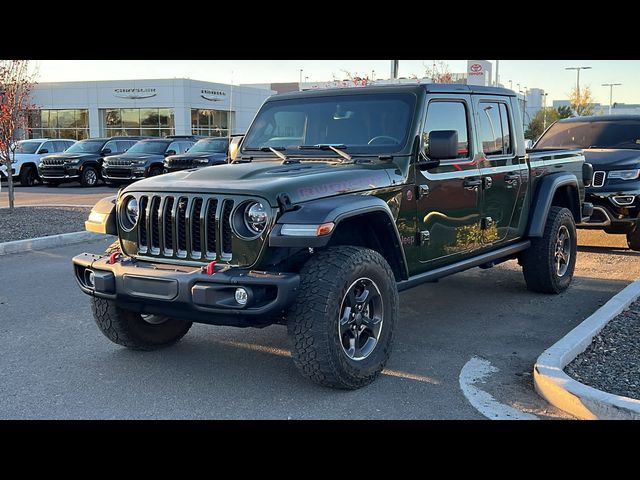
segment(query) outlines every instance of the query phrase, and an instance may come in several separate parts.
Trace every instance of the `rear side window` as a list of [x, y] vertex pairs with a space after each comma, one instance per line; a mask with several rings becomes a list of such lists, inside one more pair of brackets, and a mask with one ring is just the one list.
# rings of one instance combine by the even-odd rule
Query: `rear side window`
[[115, 153], [123, 150], [118, 149], [118, 145], [116, 141], [114, 140], [110, 140], [112, 141], [108, 141], [103, 147], [103, 151], [104, 149], [108, 149], [112, 152], [110, 153]]
[[468, 132], [467, 111], [466, 106], [463, 102], [453, 101], [434, 101], [429, 103], [423, 134], [423, 144], [428, 148], [428, 140], [430, 132], [442, 130], [454, 130], [458, 132], [458, 158], [466, 158], [470, 156], [468, 140]]
[[512, 153], [511, 142], [510, 125], [508, 117], [508, 113], [504, 104], [493, 102], [480, 102], [479, 107], [479, 132], [483, 153], [488, 156], [497, 155], [505, 155]]
[[55, 152], [62, 152], [66, 149], [66, 145], [64, 141], [54, 141], [53, 144], [54, 144]]

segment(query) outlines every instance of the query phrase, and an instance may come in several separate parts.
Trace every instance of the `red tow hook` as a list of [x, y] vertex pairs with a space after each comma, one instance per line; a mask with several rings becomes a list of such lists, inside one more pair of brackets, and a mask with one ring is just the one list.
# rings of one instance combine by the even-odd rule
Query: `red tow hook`
[[215, 272], [216, 261], [213, 261], [206, 265], [206, 273], [209, 275], [213, 275]]
[[114, 251], [116, 252], [112, 252], [109, 257], [108, 264], [112, 265], [116, 263], [118, 257], [120, 256], [121, 252], [119, 251]]

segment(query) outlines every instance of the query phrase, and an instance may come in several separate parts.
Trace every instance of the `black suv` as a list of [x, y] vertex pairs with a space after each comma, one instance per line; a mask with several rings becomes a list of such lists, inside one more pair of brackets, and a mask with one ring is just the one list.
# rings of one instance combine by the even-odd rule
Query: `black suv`
[[538, 149], [555, 148], [583, 148], [586, 161], [593, 165], [594, 172], [591, 184], [586, 190], [586, 200], [594, 205], [594, 211], [589, 221], [577, 226], [580, 228], [601, 229], [610, 234], [626, 234], [628, 246], [633, 250], [640, 251], [640, 115], [611, 115], [568, 118], [558, 121], [547, 130], [534, 146]]
[[165, 173], [194, 168], [198, 168], [206, 166], [219, 165], [224, 164], [228, 162], [228, 155], [229, 139], [226, 137], [210, 137], [199, 140], [191, 147], [187, 153], [168, 156], [164, 161], [164, 171]]
[[39, 175], [48, 186], [54, 187], [66, 182], [79, 181], [83, 187], [94, 187], [100, 178], [103, 160], [106, 155], [124, 153], [138, 141], [147, 137], [124, 137], [95, 138], [83, 140], [74, 144], [62, 153], [47, 156], [42, 158], [38, 168]]
[[102, 175], [108, 185], [116, 186], [122, 183], [134, 181], [141, 178], [159, 175], [163, 173], [163, 164], [165, 157], [184, 153], [196, 142], [188, 137], [175, 138], [168, 138], [148, 139], [139, 141], [124, 154], [105, 157], [102, 169]]

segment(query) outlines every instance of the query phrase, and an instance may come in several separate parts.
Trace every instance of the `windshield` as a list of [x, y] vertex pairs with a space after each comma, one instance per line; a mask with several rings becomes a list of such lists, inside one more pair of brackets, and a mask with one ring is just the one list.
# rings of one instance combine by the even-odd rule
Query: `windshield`
[[74, 144], [65, 151], [65, 153], [96, 153], [100, 152], [105, 142], [103, 139], [98, 141], [94, 140], [92, 141], [81, 141]]
[[15, 153], [24, 154], [34, 154], [42, 142], [26, 141], [21, 141], [16, 143]]
[[373, 154], [392, 153], [401, 150], [407, 140], [416, 101], [415, 95], [408, 93], [385, 93], [381, 94], [358, 94], [300, 98], [267, 102], [257, 115], [243, 143], [242, 151], [267, 147], [276, 147], [297, 155], [325, 155], [336, 156], [331, 150], [298, 150], [300, 145], [337, 145], [345, 147], [349, 154]]
[[127, 152], [127, 154], [134, 153], [159, 154], [164, 154], [164, 153], [170, 142], [138, 142], [130, 148]]
[[640, 121], [636, 120], [612, 121], [603, 120], [590, 122], [560, 122], [553, 125], [540, 139], [535, 146], [536, 149], [553, 148], [579, 148], [583, 149], [596, 148], [640, 149]]
[[202, 152], [213, 153], [226, 153], [228, 146], [228, 141], [225, 137], [224, 139], [206, 139], [200, 140], [196, 143], [190, 148], [189, 153], [198, 153]]

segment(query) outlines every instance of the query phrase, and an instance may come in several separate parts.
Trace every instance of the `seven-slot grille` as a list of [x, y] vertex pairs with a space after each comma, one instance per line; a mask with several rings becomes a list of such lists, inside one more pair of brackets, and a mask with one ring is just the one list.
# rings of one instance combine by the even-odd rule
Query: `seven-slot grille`
[[140, 211], [137, 230], [138, 254], [160, 257], [199, 260], [211, 260], [230, 261], [232, 257], [232, 236], [230, 218], [235, 200], [222, 198], [179, 195], [143, 195], [138, 198]]
[[64, 165], [64, 159], [60, 158], [59, 159], [57, 158], [50, 159], [44, 158], [42, 161], [43, 165], [54, 165], [58, 166], [60, 165]]
[[593, 177], [592, 186], [595, 187], [601, 187], [604, 185], [606, 177], [606, 172], [604, 171], [595, 171]]
[[130, 166], [131, 164], [131, 160], [113, 159], [109, 159], [108, 162], [107, 166]]

